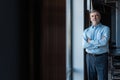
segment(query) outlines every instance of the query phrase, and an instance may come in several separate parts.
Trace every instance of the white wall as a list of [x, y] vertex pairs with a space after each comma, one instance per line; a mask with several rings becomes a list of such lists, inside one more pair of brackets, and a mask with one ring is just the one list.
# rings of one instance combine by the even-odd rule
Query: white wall
[[[71, 68], [70, 64], [71, 64], [70, 60], [71, 54], [72, 53], [72, 54], [73, 62], [73, 73], [72, 71], [73, 75], [73, 80], [84, 80], [84, 57], [82, 43], [82, 37], [84, 25], [84, 0], [72, 0], [73, 3], [71, 3], [71, 0], [66, 0], [66, 5], [67, 3], [66, 10], [66, 59], [67, 57], [66, 62], [66, 80], [71, 80], [70, 78]], [[72, 7], [73, 11], [72, 9], [73, 12], [71, 13], [71, 4], [73, 5]], [[72, 45], [71, 43], [71, 35], [72, 37]], [[74, 52], [72, 52], [71, 51], [71, 44], [72, 46], [72, 51]], [[71, 16], [72, 18], [74, 20], [71, 20]], [[70, 34], [73, 33], [72, 35]], [[72, 14], [72, 16], [70, 15]], [[72, 26], [71, 24], [72, 22]]]
[[74, 71], [73, 76], [74, 80], [84, 80], [84, 57], [82, 43], [82, 38], [84, 23], [84, 0], [73, 0], [73, 31], [72, 29], [73, 33], [73, 39], [72, 37], [73, 41], [73, 65]]

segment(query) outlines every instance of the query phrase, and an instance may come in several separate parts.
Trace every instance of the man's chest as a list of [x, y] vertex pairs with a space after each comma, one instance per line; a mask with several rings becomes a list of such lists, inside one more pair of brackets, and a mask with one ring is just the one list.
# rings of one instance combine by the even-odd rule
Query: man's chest
[[86, 34], [88, 38], [93, 39], [101, 39], [103, 34], [103, 33], [102, 29], [89, 29]]

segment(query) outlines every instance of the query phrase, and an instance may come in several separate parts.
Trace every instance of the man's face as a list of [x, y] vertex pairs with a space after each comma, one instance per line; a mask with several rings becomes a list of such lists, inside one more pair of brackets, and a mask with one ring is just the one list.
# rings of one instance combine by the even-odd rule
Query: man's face
[[99, 13], [97, 12], [92, 12], [94, 13], [90, 13], [90, 19], [93, 25], [97, 25], [100, 21], [101, 17]]

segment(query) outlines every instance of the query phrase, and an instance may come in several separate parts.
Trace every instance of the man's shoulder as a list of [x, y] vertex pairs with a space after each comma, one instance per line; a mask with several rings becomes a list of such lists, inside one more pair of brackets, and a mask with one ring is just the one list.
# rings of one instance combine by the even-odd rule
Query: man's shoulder
[[85, 31], [89, 30], [91, 26], [90, 26], [86, 28], [85, 28], [84, 32]]
[[84, 31], [85, 34], [88, 30], [89, 32], [89, 28], [86, 28]]
[[109, 26], [105, 25], [102, 24], [102, 27], [105, 28], [109, 28]]
[[110, 30], [109, 26], [103, 25], [102, 26], [102, 30], [105, 31], [109, 31]]

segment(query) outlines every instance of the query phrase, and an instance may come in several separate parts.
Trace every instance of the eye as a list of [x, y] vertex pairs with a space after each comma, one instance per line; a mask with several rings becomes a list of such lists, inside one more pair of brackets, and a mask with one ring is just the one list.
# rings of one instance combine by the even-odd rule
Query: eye
[[90, 16], [93, 17], [94, 17], [94, 15]]
[[99, 17], [99, 15], [95, 15], [98, 17]]

